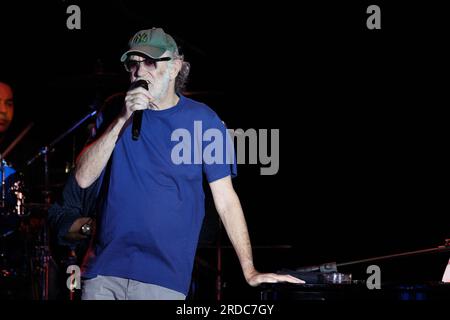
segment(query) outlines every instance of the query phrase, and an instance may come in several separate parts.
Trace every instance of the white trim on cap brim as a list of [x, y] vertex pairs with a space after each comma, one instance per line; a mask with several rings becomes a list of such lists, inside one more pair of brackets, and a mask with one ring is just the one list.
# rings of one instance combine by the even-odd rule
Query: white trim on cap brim
[[149, 54], [149, 53], [142, 50], [134, 49], [130, 50], [129, 50], [122, 55], [121, 58], [121, 62], [124, 62], [127, 58], [130, 53], [140, 53], [145, 55], [151, 58], [156, 59], [160, 58], [167, 50], [161, 49], [159, 50], [165, 50], [158, 56], [153, 56]]

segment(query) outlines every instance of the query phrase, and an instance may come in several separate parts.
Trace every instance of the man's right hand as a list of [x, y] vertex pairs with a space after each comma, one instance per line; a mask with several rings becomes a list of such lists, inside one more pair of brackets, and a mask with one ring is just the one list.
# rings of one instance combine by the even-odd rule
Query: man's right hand
[[125, 98], [125, 107], [123, 111], [122, 116], [126, 119], [128, 119], [134, 111], [139, 110], [143, 110], [148, 109], [154, 99], [147, 90], [141, 87], [139, 87], [128, 91]]

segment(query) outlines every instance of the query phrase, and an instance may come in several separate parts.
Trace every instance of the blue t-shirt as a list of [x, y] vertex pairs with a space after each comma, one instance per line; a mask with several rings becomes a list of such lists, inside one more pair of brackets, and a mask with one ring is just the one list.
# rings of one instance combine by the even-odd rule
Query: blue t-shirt
[[[131, 120], [126, 126], [117, 142], [103, 180], [107, 186], [99, 213], [99, 226], [95, 257], [90, 263], [84, 276], [90, 278], [100, 275], [121, 277], [158, 285], [186, 294], [188, 293], [197, 243], [204, 215], [203, 172], [209, 182], [228, 176], [236, 176], [236, 162], [233, 153], [225, 152], [233, 149], [230, 138], [224, 125], [217, 115], [206, 105], [180, 95], [179, 102], [171, 108], [159, 111], [146, 109], [143, 113], [142, 126], [139, 139], [133, 142], [131, 135]], [[223, 156], [221, 161], [216, 156]]]

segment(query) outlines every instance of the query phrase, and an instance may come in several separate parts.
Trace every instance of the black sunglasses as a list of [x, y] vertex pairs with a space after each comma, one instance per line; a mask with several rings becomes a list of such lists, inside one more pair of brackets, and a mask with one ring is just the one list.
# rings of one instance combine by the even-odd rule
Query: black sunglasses
[[164, 61], [169, 61], [173, 58], [169, 57], [157, 58], [157, 59], [146, 57], [144, 60], [140, 61], [127, 59], [124, 63], [125, 70], [128, 72], [133, 72], [137, 70], [138, 67], [142, 62], [146, 68], [146, 69], [151, 70], [155, 70], [157, 67], [157, 62]]

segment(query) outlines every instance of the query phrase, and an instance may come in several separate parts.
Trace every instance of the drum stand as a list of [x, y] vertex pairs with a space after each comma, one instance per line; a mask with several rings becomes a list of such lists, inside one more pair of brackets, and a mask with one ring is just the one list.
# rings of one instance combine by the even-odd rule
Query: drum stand
[[39, 300], [48, 300], [49, 294], [48, 287], [49, 289], [49, 264], [51, 260], [51, 256], [48, 241], [47, 226], [44, 224], [40, 233], [37, 238], [37, 242], [34, 248], [36, 253], [35, 252], [35, 256], [36, 262], [38, 267], [34, 269], [37, 271], [36, 280], [38, 280], [34, 283], [38, 285], [38, 291], [36, 299]]

